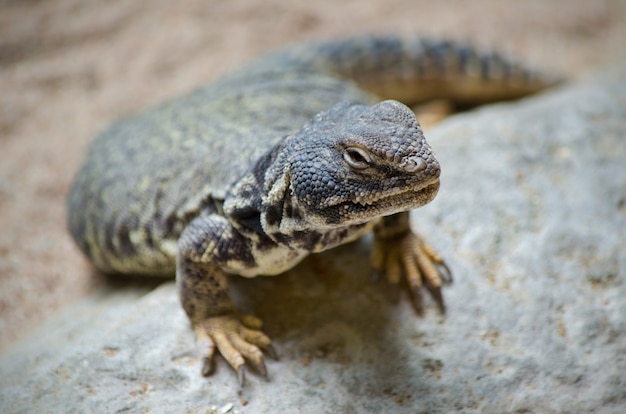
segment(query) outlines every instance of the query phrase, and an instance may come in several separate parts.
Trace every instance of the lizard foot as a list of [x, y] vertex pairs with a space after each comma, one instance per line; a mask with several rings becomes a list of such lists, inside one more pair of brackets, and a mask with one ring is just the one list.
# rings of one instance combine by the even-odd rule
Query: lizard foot
[[208, 376], [214, 372], [214, 356], [216, 347], [219, 352], [237, 372], [240, 385], [243, 386], [245, 382], [245, 361], [249, 361], [262, 376], [267, 377], [267, 373], [261, 349], [265, 350], [272, 358], [276, 358], [268, 337], [260, 330], [262, 324], [261, 320], [251, 315], [235, 314], [210, 317], [195, 324], [194, 328], [198, 344], [204, 354], [202, 370], [202, 376]]
[[414, 233], [409, 231], [403, 235], [389, 239], [383, 239], [375, 238], [372, 254], [372, 265], [375, 275], [384, 275], [390, 285], [393, 299], [397, 299], [401, 280], [403, 273], [406, 280], [414, 309], [419, 315], [423, 314], [422, 291], [424, 285], [436, 302], [441, 312], [445, 313], [445, 306], [441, 290], [443, 284], [451, 283], [452, 279], [451, 273], [445, 262], [435, 249]]

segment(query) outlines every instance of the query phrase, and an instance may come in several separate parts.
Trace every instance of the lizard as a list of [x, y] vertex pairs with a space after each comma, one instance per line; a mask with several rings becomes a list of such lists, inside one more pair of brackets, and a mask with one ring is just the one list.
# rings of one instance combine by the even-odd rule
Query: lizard
[[114, 124], [93, 141], [70, 189], [67, 204], [67, 225], [78, 247], [102, 272], [175, 277], [180, 301], [194, 331], [202, 357], [202, 375], [214, 372], [214, 356], [221, 353], [244, 384], [246, 362], [267, 377], [264, 356], [276, 353], [258, 318], [236, 311], [229, 294], [228, 275], [250, 277], [281, 274], [309, 255], [349, 242], [373, 231], [371, 262], [373, 272], [386, 278], [391, 286], [406, 285], [417, 313], [422, 313], [422, 289], [427, 288], [443, 312], [444, 304], [441, 287], [452, 279], [450, 271], [439, 253], [411, 229], [409, 211], [431, 202], [439, 190], [441, 168], [412, 110], [407, 106], [441, 97], [462, 104], [477, 104], [518, 98], [541, 90], [555, 83], [550, 79], [496, 53], [484, 53], [466, 44], [418, 37], [406, 39], [391, 35], [369, 35], [292, 46], [262, 57], [212, 83]]

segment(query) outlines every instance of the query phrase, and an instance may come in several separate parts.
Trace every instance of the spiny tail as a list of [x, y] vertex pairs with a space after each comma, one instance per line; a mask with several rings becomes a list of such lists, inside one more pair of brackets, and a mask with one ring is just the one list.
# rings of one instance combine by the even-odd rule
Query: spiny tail
[[527, 68], [494, 52], [483, 53], [466, 44], [447, 41], [437, 41], [426, 39], [403, 39], [393, 36], [365, 36], [336, 41], [309, 44], [284, 51], [278, 55], [284, 63], [289, 62], [288, 66], [325, 73], [352, 80], [368, 91], [384, 99], [395, 99], [408, 104], [413, 104], [434, 99], [450, 99], [457, 103], [470, 105], [518, 98], [538, 91], [555, 84], [558, 80]]

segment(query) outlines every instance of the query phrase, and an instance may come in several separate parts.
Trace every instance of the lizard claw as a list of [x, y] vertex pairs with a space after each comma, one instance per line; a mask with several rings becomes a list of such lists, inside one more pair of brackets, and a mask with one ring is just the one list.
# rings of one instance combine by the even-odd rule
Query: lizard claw
[[271, 349], [269, 338], [260, 330], [261, 322], [258, 318], [248, 315], [233, 314], [210, 317], [195, 324], [195, 330], [198, 344], [205, 355], [202, 361], [202, 375], [207, 376], [213, 374], [215, 366], [214, 357], [216, 348], [237, 373], [239, 381], [242, 387], [245, 382], [245, 364], [247, 360], [263, 377], [267, 377], [267, 371], [261, 349]]
[[237, 368], [238, 382], [239, 380], [240, 387], [243, 387], [245, 384], [245, 367], [242, 365]]
[[[246, 370], [245, 365], [242, 365], [237, 368], [237, 372], [238, 380], [240, 387], [244, 387], [246, 380]], [[262, 359], [259, 365], [254, 364], [255, 367], [263, 377], [267, 379], [267, 370], [265, 364], [263, 360]]]
[[213, 374], [215, 370], [214, 358], [210, 357], [204, 357], [202, 361], [202, 371], [201, 369], [202, 376], [209, 376]]
[[268, 344], [264, 349], [264, 350], [268, 355], [270, 358], [276, 361], [280, 359], [279, 358], [277, 352], [276, 352], [274, 347], [270, 344]]
[[422, 316], [424, 312], [423, 305], [423, 303], [421, 293], [421, 289], [417, 288], [412, 290], [410, 294], [411, 302], [412, 305], [415, 311], [418, 315]]

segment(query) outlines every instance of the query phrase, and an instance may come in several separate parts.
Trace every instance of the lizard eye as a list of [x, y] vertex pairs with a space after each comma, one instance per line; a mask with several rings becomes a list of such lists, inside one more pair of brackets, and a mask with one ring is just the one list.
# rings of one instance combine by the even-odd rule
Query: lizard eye
[[368, 168], [371, 161], [371, 157], [364, 150], [355, 147], [351, 147], [347, 148], [343, 154], [343, 158], [350, 167], [357, 170], [362, 170]]

